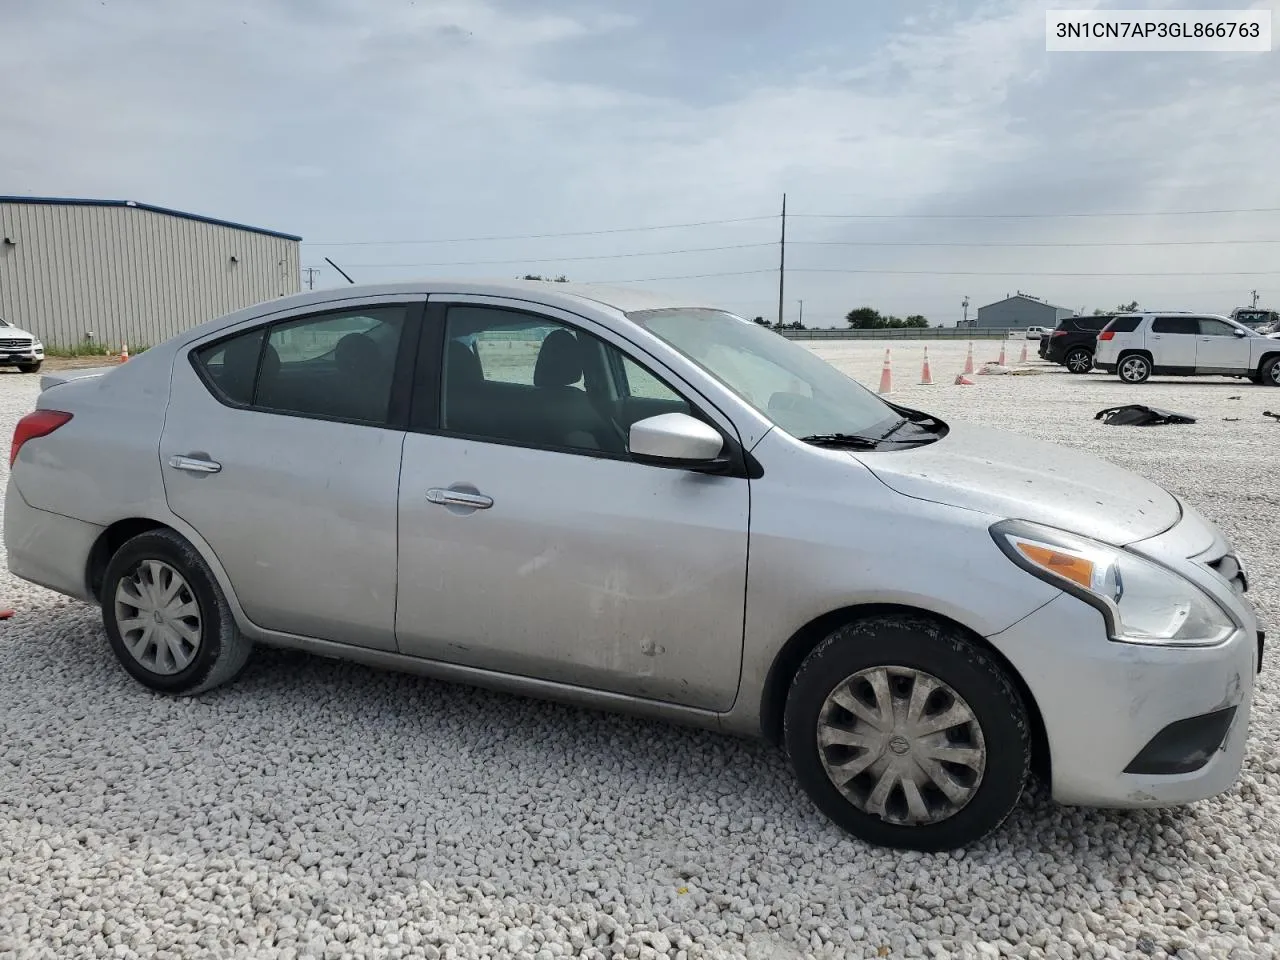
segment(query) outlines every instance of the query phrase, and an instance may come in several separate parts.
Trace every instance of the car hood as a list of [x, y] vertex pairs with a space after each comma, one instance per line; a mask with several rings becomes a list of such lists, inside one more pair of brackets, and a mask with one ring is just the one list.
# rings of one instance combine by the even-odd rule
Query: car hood
[[1178, 523], [1182, 512], [1177, 500], [1158, 485], [1102, 459], [1061, 446], [989, 428], [954, 424], [944, 439], [911, 450], [851, 453], [893, 491], [910, 497], [988, 513], [1003, 519], [1020, 519], [1044, 524], [1119, 546], [1158, 535]]
[[0, 326], [0, 338], [19, 338], [24, 337], [32, 339], [33, 341], [38, 339], [35, 335], [23, 329], [10, 326]]

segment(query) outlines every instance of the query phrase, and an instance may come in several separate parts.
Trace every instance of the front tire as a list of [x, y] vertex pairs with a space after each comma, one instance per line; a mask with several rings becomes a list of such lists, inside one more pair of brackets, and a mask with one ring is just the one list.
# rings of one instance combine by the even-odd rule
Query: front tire
[[1093, 368], [1093, 355], [1089, 350], [1082, 348], [1073, 348], [1064, 359], [1064, 365], [1071, 374], [1086, 374]]
[[1145, 382], [1150, 378], [1152, 371], [1152, 363], [1145, 356], [1138, 354], [1131, 354], [1120, 359], [1117, 369], [1118, 376], [1123, 382], [1131, 384], [1140, 384]]
[[182, 695], [199, 694], [234, 679], [246, 664], [253, 644], [238, 631], [226, 599], [206, 562], [186, 540], [172, 530], [158, 528], [128, 540], [108, 563], [101, 594], [104, 626], [117, 659], [129, 674], [153, 691]]
[[1002, 824], [1019, 800], [1031, 766], [1031, 736], [1026, 707], [1013, 682], [991, 654], [974, 644], [959, 629], [918, 617], [879, 617], [847, 624], [828, 636], [806, 657], [791, 683], [784, 714], [784, 743], [797, 778], [816, 805], [837, 824], [866, 843], [889, 847], [934, 852], [958, 848], [981, 840]]
[[1261, 368], [1256, 382], [1266, 386], [1280, 387], [1280, 357], [1272, 357], [1263, 364]]
[[42, 363], [40, 362], [34, 362], [36, 363], [18, 364], [17, 369], [22, 373], [35, 373], [40, 370]]

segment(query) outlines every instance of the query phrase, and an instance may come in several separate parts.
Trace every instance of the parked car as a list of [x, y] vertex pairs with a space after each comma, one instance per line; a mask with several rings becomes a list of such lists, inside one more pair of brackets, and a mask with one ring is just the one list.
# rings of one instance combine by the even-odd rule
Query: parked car
[[1041, 339], [1039, 353], [1042, 359], [1065, 366], [1070, 373], [1079, 374], [1088, 373], [1092, 368], [1098, 334], [1113, 319], [1115, 315], [1098, 315], [1094, 316], [1075, 316], [1062, 320], [1048, 336]]
[[1188, 803], [1226, 791], [1240, 772], [1263, 642], [1238, 559], [1224, 534], [1185, 502], [1142, 477], [1077, 451], [910, 409], [874, 394], [799, 345], [713, 306], [584, 284], [444, 282], [345, 287], [270, 301], [188, 330], [122, 365], [54, 377], [14, 432], [3, 528], [12, 573], [101, 608], [107, 639], [124, 670], [154, 692], [197, 695], [235, 678], [258, 643], [781, 741], [808, 796], [840, 826], [871, 843], [930, 851], [963, 846], [999, 827], [1036, 769], [1062, 804], [1135, 807]]
[[0, 367], [12, 366], [24, 373], [33, 373], [39, 370], [44, 360], [44, 348], [42, 343], [32, 334], [13, 325], [0, 317]]
[[1031, 340], [1038, 339], [1048, 335], [1050, 331], [1044, 327], [1038, 326], [1029, 326], [1025, 332], [1025, 339]]
[[1229, 318], [1236, 322], [1262, 333], [1273, 332], [1280, 324], [1280, 313], [1274, 310], [1259, 308], [1251, 308], [1239, 307], [1232, 310]]
[[1275, 341], [1223, 316], [1167, 313], [1142, 313], [1115, 317], [1099, 335], [1095, 356], [1096, 365], [1126, 382], [1136, 384], [1144, 382], [1152, 375], [1181, 376], [1218, 375], [1252, 379], [1257, 384], [1280, 386], [1280, 348]]

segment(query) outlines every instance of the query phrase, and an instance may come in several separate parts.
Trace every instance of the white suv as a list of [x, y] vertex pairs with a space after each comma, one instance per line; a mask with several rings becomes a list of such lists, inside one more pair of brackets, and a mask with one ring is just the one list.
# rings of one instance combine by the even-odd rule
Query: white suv
[[1116, 372], [1122, 381], [1135, 384], [1144, 382], [1152, 375], [1185, 376], [1217, 375], [1248, 378], [1259, 384], [1280, 386], [1280, 343], [1226, 317], [1183, 313], [1142, 313], [1117, 316], [1099, 334], [1095, 355], [1095, 365], [1109, 373]]
[[33, 373], [38, 371], [44, 359], [44, 349], [42, 344], [33, 334], [15, 327], [3, 319], [0, 319], [0, 367], [15, 366], [23, 373]]

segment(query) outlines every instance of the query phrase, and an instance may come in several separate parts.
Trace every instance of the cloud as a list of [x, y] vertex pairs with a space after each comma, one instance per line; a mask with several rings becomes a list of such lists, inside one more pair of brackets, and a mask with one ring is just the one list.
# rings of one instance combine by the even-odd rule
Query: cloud
[[[1019, 220], [911, 219], [930, 214], [1124, 211], [1280, 207], [1270, 159], [1280, 153], [1280, 101], [1274, 95], [1277, 54], [1046, 54], [1043, 4], [930, 2], [902, 9], [824, 1], [781, 9], [772, 4], [593, 3], [480, 0], [322, 0], [315, 2], [79, 0], [7, 10], [8, 75], [22, 78], [19, 94], [0, 101], [0, 162], [10, 192], [133, 198], [298, 232], [311, 240], [389, 240], [547, 233], [775, 214], [784, 190], [792, 213], [910, 215], [905, 219], [793, 219], [788, 299], [806, 298], [806, 319], [828, 324], [857, 302], [953, 320], [963, 293], [979, 304], [1018, 287], [1079, 307], [1135, 297], [1221, 311], [1267, 283], [1280, 303], [1280, 277], [1191, 277], [1190, 272], [1271, 269], [1276, 246], [964, 247], [953, 244], [1280, 238], [1275, 215]], [[534, 259], [772, 243], [779, 224], [767, 220], [673, 231], [489, 243], [303, 248], [306, 263], [328, 254], [371, 281], [434, 273], [517, 275], [523, 264], [449, 268], [425, 264], [525, 256]], [[768, 245], [707, 253], [538, 264], [535, 270], [603, 280], [773, 269], [778, 251]], [[747, 312], [770, 312], [776, 300], [776, 273], [660, 283], [717, 296]], [[1047, 273], [1123, 271], [1182, 273], [1170, 278], [1049, 277]], [[931, 271], [1009, 272], [999, 277], [929, 275]], [[920, 271], [924, 273], [817, 273], [809, 270]]]

